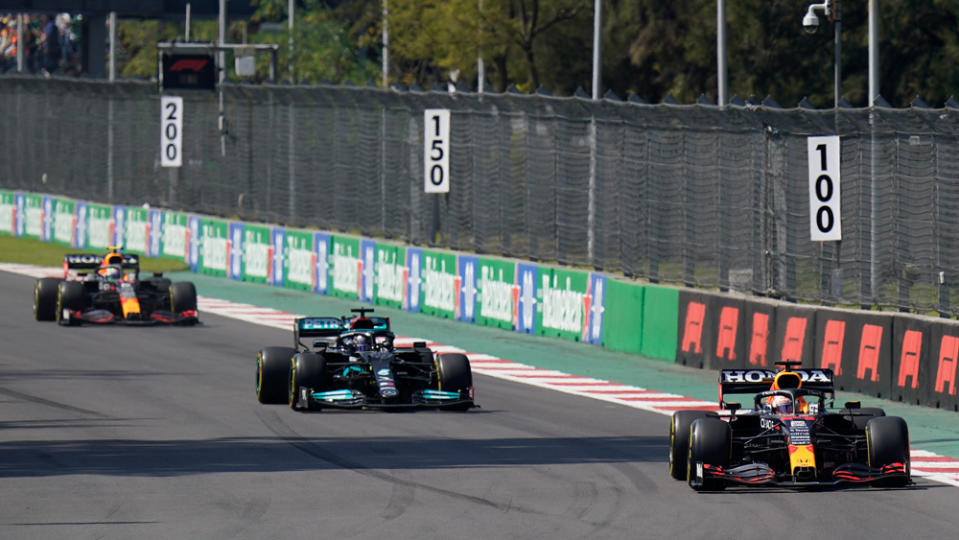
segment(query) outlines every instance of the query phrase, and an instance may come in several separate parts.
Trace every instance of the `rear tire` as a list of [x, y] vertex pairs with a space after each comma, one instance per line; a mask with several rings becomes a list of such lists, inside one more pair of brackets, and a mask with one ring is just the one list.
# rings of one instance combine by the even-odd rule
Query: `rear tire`
[[904, 486], [909, 484], [911, 474], [908, 427], [906, 423], [901, 417], [889, 417], [883, 416], [869, 419], [865, 428], [868, 458], [868, 466], [878, 468], [895, 463], [902, 463], [907, 476], [887, 479], [881, 484], [892, 486]]
[[699, 418], [716, 417], [714, 412], [690, 410], [688, 411], [678, 411], [673, 414], [671, 419], [669, 441], [669, 473], [675, 480], [687, 480], [687, 461], [689, 446], [690, 429], [693, 421]]
[[178, 282], [170, 285], [169, 290], [171, 311], [175, 313], [191, 310], [195, 311], [197, 308], [197, 296], [195, 287], [192, 282]]
[[315, 390], [322, 389], [326, 373], [326, 360], [324, 356], [308, 352], [296, 354], [292, 358], [288, 376], [287, 397], [290, 408], [294, 410], [309, 409], [309, 407], [301, 407], [299, 401], [299, 390], [303, 387]]
[[68, 318], [64, 318], [64, 310], [79, 311], [81, 312], [86, 309], [88, 299], [85, 287], [82, 283], [75, 281], [61, 281], [58, 286], [57, 303], [55, 317], [56, 322], [61, 325], [67, 326], [75, 323], [72, 317]]
[[58, 278], [40, 278], [35, 282], [34, 307], [34, 313], [36, 321], [51, 321], [55, 320], [57, 307], [58, 289], [59, 284], [62, 280]]
[[695, 484], [697, 462], [727, 469], [729, 463], [731, 447], [731, 429], [727, 423], [717, 418], [700, 418], [693, 421], [690, 430], [690, 438], [687, 468], [687, 481], [692, 488], [697, 491], [719, 491], [725, 489], [725, 480], [712, 478], [703, 478], [701, 485]]
[[259, 402], [265, 404], [281, 404], [286, 402], [287, 396], [287, 386], [291, 359], [297, 351], [288, 347], [265, 347], [258, 352], [257, 359], [256, 382], [256, 394]]
[[470, 364], [468, 358], [463, 354], [455, 353], [435, 355], [437, 370], [438, 389], [449, 392], [458, 392], [465, 398], [470, 399], [468, 403], [447, 407], [448, 410], [467, 410], [473, 406], [473, 384]]

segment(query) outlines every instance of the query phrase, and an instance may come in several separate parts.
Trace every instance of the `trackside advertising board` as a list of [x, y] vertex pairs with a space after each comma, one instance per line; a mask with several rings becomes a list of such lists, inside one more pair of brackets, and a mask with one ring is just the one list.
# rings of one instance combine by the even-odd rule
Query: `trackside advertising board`
[[315, 260], [313, 249], [313, 238], [311, 232], [292, 230], [287, 230], [285, 236], [284, 263], [285, 279], [284, 286], [290, 288], [309, 291], [313, 289], [313, 283]]
[[0, 191], [0, 233], [4, 233], [10, 235], [14, 235], [16, 219], [16, 196], [14, 192], [6, 191]]
[[373, 303], [374, 299], [375, 279], [376, 242], [368, 239], [361, 239], [360, 245], [362, 264], [360, 275], [361, 283], [359, 291], [359, 298], [362, 302]]
[[422, 255], [422, 282], [420, 304], [420, 311], [426, 314], [451, 319], [455, 317], [459, 297], [458, 293], [460, 277], [456, 274], [456, 255], [437, 251], [423, 250]]
[[242, 280], [242, 274], [243, 235], [244, 224], [237, 222], [230, 222], [228, 229], [228, 241], [227, 245], [229, 256], [227, 271], [227, 277], [234, 280]]
[[538, 270], [539, 289], [537, 296], [540, 307], [537, 313], [537, 334], [552, 337], [559, 337], [574, 341], [581, 341], [586, 328], [588, 307], [591, 303], [589, 288], [589, 273], [541, 267]]
[[339, 236], [331, 236], [330, 277], [329, 294], [335, 296], [351, 299], [358, 299], [361, 285], [363, 262], [361, 258], [360, 242], [358, 238]]
[[113, 215], [113, 207], [106, 205], [102, 205], [90, 203], [86, 209], [86, 226], [87, 232], [86, 249], [104, 250], [112, 244], [114, 228]]
[[23, 235], [25, 237], [39, 240], [43, 240], [43, 197], [31, 194], [24, 195], [24, 205], [23, 212], [25, 225]]
[[200, 273], [221, 277], [226, 277], [228, 257], [228, 222], [214, 219], [203, 218], [200, 223], [201, 235], [199, 239], [200, 249], [198, 263], [198, 269]]
[[406, 249], [401, 246], [378, 243], [375, 248], [374, 303], [402, 310], [405, 297], [407, 276], [408, 272], [405, 265], [406, 255]]
[[477, 286], [477, 280], [478, 258], [474, 256], [460, 255], [457, 259], [457, 273], [458, 277], [457, 290], [453, 292], [458, 296], [455, 316], [457, 321], [472, 323], [475, 321], [475, 315], [478, 291]]
[[[125, 251], [137, 253], [143, 255], [147, 255], [151, 223], [148, 209], [137, 207], [128, 207], [126, 210], [126, 217], [124, 237], [119, 245], [123, 246]], [[120, 229], [118, 220], [116, 228]]]
[[76, 208], [76, 202], [70, 199], [52, 198], [53, 208], [52, 222], [53, 220], [52, 241], [59, 244], [70, 246], [73, 244], [77, 221]]
[[512, 262], [486, 258], [477, 258], [477, 265], [475, 323], [477, 324], [511, 330], [515, 329], [520, 288], [516, 283], [516, 264]]
[[242, 251], [241, 262], [241, 279], [245, 281], [264, 284], [269, 281], [271, 268], [272, 250], [270, 228], [265, 226], [244, 224], [242, 230], [241, 246]]
[[331, 237], [325, 233], [313, 233], [313, 251], [315, 255], [314, 270], [313, 268], [314, 275], [313, 279], [314, 285], [313, 292], [324, 295], [329, 294]]
[[186, 261], [188, 253], [188, 215], [181, 213], [167, 211], [163, 213], [161, 243], [160, 255], [164, 257], [179, 259]]

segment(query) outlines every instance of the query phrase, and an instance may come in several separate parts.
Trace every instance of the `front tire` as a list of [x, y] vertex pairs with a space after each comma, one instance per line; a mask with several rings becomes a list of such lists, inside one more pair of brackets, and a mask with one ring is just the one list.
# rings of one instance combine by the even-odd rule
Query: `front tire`
[[882, 483], [885, 485], [902, 487], [910, 483], [910, 457], [908, 428], [906, 423], [902, 418], [882, 416], [869, 419], [865, 428], [869, 466], [875, 468], [879, 468], [896, 463], [901, 463], [906, 473], [904, 477], [890, 478]]
[[58, 291], [59, 284], [62, 280], [58, 278], [40, 278], [35, 282], [34, 305], [34, 313], [36, 321], [52, 321], [56, 319]]
[[301, 404], [299, 397], [300, 388], [306, 388], [316, 390], [322, 389], [326, 371], [326, 360], [324, 356], [308, 352], [303, 352], [292, 357], [288, 377], [287, 397], [290, 408], [294, 410], [309, 409], [309, 405]]
[[698, 463], [708, 464], [715, 467], [727, 468], [730, 460], [731, 442], [731, 429], [727, 423], [717, 418], [701, 418], [695, 420], [690, 427], [690, 440], [687, 467], [687, 481], [692, 488], [697, 491], [719, 491], [725, 489], [725, 481], [721, 479], [704, 477], [701, 482], [696, 482]]
[[288, 347], [265, 347], [258, 352], [257, 359], [256, 382], [256, 393], [258, 401], [263, 404], [281, 404], [286, 402], [287, 394], [287, 384], [291, 359], [296, 351]]
[[195, 287], [192, 282], [179, 282], [170, 284], [169, 291], [171, 311], [175, 313], [191, 310], [195, 311], [197, 308], [197, 296]]
[[82, 312], [87, 306], [88, 299], [85, 287], [82, 283], [75, 281], [61, 281], [58, 286], [57, 303], [55, 318], [56, 322], [63, 326], [68, 326], [74, 323], [72, 317], [64, 317], [64, 311], [66, 310]]
[[438, 389], [447, 392], [458, 392], [465, 399], [470, 399], [468, 403], [447, 407], [452, 410], [467, 410], [473, 406], [473, 384], [470, 364], [468, 359], [464, 354], [456, 353], [439, 354], [435, 356], [437, 372]]
[[675, 480], [687, 480], [687, 461], [689, 446], [690, 429], [692, 424], [697, 418], [716, 417], [715, 413], [704, 411], [689, 410], [674, 412], [671, 418], [669, 441], [669, 473]]

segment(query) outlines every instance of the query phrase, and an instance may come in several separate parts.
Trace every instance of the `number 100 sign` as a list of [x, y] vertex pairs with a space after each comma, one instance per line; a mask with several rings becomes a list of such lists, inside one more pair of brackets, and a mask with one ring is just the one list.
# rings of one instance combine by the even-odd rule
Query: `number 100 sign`
[[182, 167], [181, 149], [182, 145], [182, 116], [183, 102], [182, 97], [172, 96], [161, 96], [161, 167]]
[[817, 136], [807, 138], [810, 217], [810, 240], [815, 241], [838, 241], [842, 239], [840, 193], [840, 136]]
[[426, 193], [448, 193], [450, 184], [449, 177], [449, 155], [450, 111], [446, 109], [425, 109], [424, 114], [424, 184]]

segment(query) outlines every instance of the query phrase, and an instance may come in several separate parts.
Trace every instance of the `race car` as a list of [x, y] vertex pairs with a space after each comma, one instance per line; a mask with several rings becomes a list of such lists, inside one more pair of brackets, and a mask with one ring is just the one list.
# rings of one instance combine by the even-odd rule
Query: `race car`
[[[669, 472], [673, 478], [686, 481], [695, 490], [721, 490], [730, 485], [768, 485], [794, 487], [807, 487], [842, 484], [871, 484], [887, 486], [906, 486], [911, 483], [908, 427], [902, 418], [886, 416], [881, 408], [862, 408], [859, 402], [846, 402], [841, 410], [831, 408], [835, 398], [832, 370], [826, 369], [798, 369], [797, 362], [782, 362], [780, 372], [760, 369], [722, 369], [720, 375], [720, 408], [724, 413], [690, 410], [674, 412], [671, 419], [669, 442]], [[754, 393], [752, 409], [743, 410], [739, 403], [725, 401], [726, 394]]]
[[84, 323], [169, 324], [194, 324], [198, 322], [196, 289], [192, 282], [173, 282], [158, 272], [146, 279], [139, 279], [139, 260], [135, 255], [123, 254], [121, 248], [111, 247], [106, 255], [84, 254], [69, 254], [64, 257], [64, 278], [42, 278], [35, 281], [34, 302], [34, 314], [37, 321], [55, 321], [61, 325], [72, 325]]
[[[366, 307], [350, 310], [358, 315], [335, 317], [306, 317], [294, 319], [294, 347], [265, 347], [258, 352], [256, 370], [256, 394], [259, 402], [265, 404], [285, 403], [295, 410], [320, 410], [326, 408], [369, 409], [429, 407], [453, 410], [466, 410], [475, 406], [471, 369], [467, 356], [456, 353], [436, 354], [422, 342], [414, 342], [411, 347], [394, 347], [395, 334], [390, 330], [389, 318], [368, 316], [373, 310]], [[313, 339], [309, 346], [303, 343], [303, 339]]]

